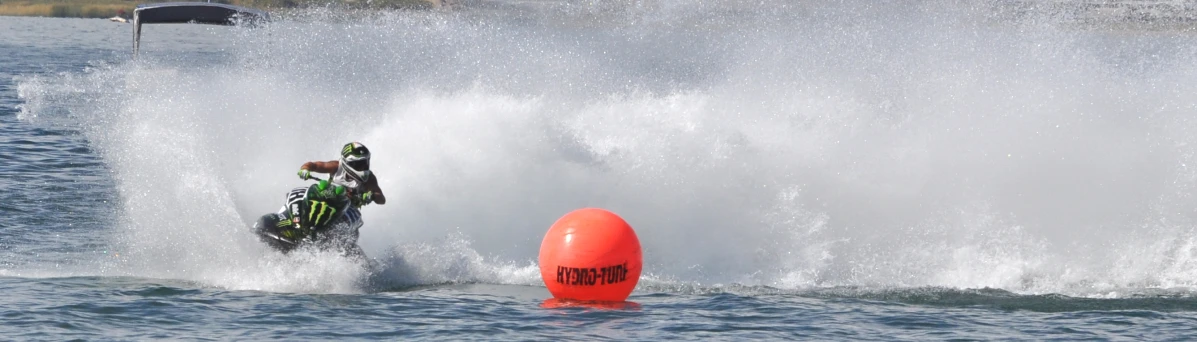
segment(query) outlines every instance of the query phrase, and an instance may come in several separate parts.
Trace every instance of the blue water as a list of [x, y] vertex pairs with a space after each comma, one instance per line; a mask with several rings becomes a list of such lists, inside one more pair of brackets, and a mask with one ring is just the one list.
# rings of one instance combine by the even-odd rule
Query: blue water
[[[1188, 340], [1197, 317], [1196, 158], [1197, 31], [1189, 21], [1113, 16], [996, 3], [769, 3], [765, 6], [664, 1], [627, 4], [486, 1], [451, 10], [362, 14], [322, 10], [282, 13], [276, 23], [256, 29], [186, 25], [147, 25], [140, 59], [130, 60], [130, 26], [103, 20], [0, 17], [0, 178], [8, 188], [0, 207], [0, 335], [17, 340], [235, 339], [704, 340], [784, 339], [849, 340], [1027, 339]], [[361, 242], [369, 263], [318, 250], [279, 255], [258, 243], [246, 228], [259, 215], [277, 209], [304, 161], [332, 159], [344, 141], [369, 145], [388, 204], [366, 206]], [[540, 241], [551, 222], [572, 209], [599, 206], [620, 214], [635, 228], [644, 249], [644, 274], [626, 306], [551, 308], [536, 262]]]

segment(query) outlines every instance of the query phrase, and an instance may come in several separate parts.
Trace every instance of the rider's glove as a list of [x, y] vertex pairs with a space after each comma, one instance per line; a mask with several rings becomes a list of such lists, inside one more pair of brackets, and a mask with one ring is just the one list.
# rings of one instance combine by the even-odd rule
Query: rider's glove
[[373, 195], [372, 191], [367, 191], [361, 195], [361, 201], [362, 205], [371, 203]]
[[298, 172], [298, 175], [302, 180], [306, 180], [311, 179], [310, 170], [301, 168]]

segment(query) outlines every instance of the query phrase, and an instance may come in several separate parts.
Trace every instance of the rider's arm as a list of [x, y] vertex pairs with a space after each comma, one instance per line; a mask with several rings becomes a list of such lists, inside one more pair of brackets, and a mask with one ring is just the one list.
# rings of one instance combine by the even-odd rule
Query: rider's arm
[[339, 166], [339, 161], [333, 160], [335, 161], [331, 161], [323, 162], [317, 161], [307, 162], [302, 165], [300, 169], [304, 170], [308, 170], [312, 172], [316, 172], [330, 174], [336, 171]]
[[372, 174], [370, 178], [366, 183], [365, 188], [370, 191], [372, 191], [372, 202], [376, 204], [385, 204], [386, 199], [381, 190], [378, 184], [376, 174]]

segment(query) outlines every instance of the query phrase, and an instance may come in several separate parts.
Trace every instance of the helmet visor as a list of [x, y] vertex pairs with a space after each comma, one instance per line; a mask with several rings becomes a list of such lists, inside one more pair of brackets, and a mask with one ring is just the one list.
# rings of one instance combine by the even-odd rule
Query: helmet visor
[[361, 160], [346, 161], [346, 166], [356, 171], [363, 171], [369, 169], [369, 159], [359, 159]]

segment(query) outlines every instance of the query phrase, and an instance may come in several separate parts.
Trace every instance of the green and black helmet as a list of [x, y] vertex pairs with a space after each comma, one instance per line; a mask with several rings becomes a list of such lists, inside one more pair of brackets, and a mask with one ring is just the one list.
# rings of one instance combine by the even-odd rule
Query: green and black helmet
[[352, 142], [344, 145], [341, 151], [340, 165], [348, 172], [352, 173], [359, 178], [364, 180], [368, 178], [366, 174], [370, 167], [370, 159], [371, 155], [369, 150], [362, 144], [358, 142]]

